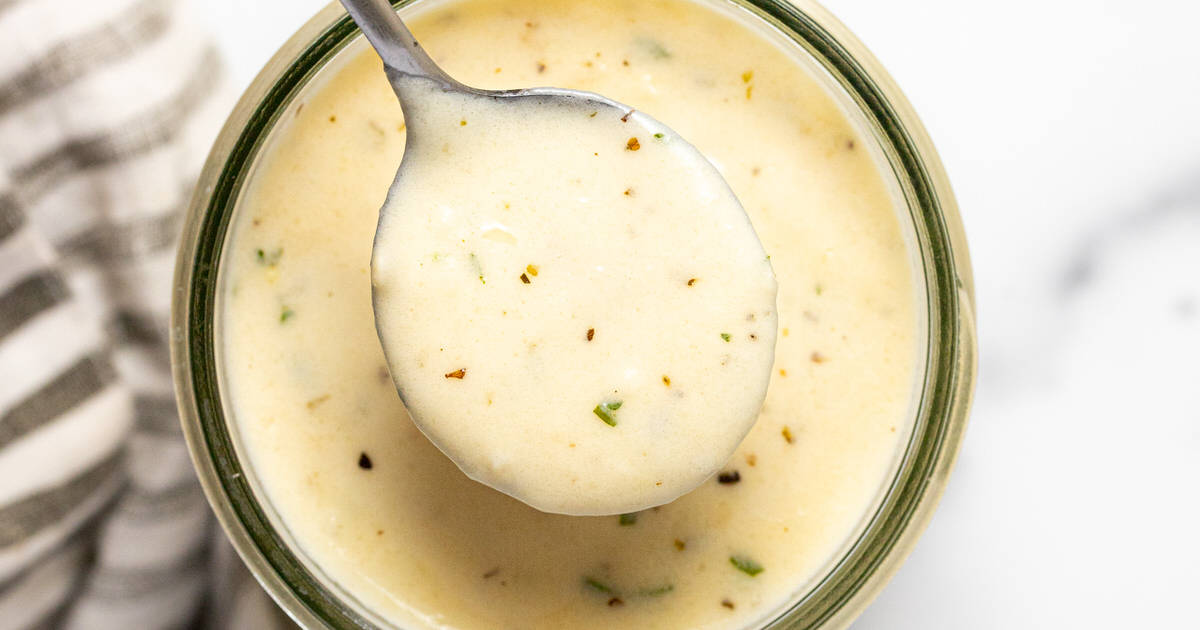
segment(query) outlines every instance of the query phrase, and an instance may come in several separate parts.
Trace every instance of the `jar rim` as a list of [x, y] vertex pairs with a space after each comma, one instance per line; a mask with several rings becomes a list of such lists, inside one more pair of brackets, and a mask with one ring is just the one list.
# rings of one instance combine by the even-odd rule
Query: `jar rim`
[[[973, 286], [965, 236], [950, 184], [930, 139], [903, 94], [868, 50], [823, 7], [809, 0], [733, 0], [801, 46], [850, 95], [883, 148], [914, 222], [927, 299], [925, 372], [912, 433], [898, 467], [873, 515], [831, 569], [766, 628], [845, 628], [871, 602], [909, 554], [930, 519], [947, 482], [966, 428], [976, 369]], [[183, 431], [202, 487], [229, 539], [255, 577], [292, 618], [305, 627], [364, 628], [374, 625], [323, 585], [293, 552], [272, 525], [241, 466], [225, 419], [219, 383], [215, 324], [220, 261], [233, 211], [254, 161], [281, 113], [312, 77], [361, 33], [335, 1], [303, 25], [275, 54], [239, 100], [220, 133], [205, 164], [188, 209], [175, 269], [171, 332], [172, 368]], [[401, 8], [418, 0], [394, 0], [394, 7]]]

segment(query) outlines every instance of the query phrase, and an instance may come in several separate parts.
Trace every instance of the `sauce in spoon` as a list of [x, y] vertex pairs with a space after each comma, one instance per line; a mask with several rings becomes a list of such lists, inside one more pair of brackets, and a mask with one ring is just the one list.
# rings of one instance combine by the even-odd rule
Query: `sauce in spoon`
[[404, 159], [380, 216], [371, 264], [376, 325], [393, 379], [417, 426], [469, 476], [544, 511], [583, 515], [631, 512], [671, 501], [709, 478], [728, 458], [754, 422], [764, 397], [774, 353], [776, 284], [768, 259], [745, 213], [719, 172], [690, 144], [648, 116], [597, 95], [553, 89], [489, 93], [459, 85], [431, 64], [386, 3], [343, 0], [380, 53], [405, 112], [408, 138]]

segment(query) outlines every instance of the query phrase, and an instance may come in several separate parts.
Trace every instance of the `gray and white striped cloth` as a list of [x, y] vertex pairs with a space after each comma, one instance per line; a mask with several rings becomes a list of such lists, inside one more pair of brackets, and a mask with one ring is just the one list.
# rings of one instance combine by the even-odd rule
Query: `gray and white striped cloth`
[[278, 614], [257, 588], [242, 588], [247, 576], [220, 537], [192, 471], [176, 415], [166, 345], [171, 273], [183, 209], [209, 146], [231, 103], [218, 53], [183, 0], [104, 0], [66, 3], [52, 0], [0, 0], [0, 628], [86, 628], [271, 627]]

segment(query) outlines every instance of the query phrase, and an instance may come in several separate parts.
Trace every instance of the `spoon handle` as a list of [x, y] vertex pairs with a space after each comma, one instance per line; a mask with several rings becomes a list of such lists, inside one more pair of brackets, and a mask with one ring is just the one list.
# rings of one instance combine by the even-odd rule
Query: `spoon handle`
[[382, 59], [389, 80], [399, 94], [401, 78], [416, 77], [432, 79], [450, 87], [459, 88], [460, 84], [447, 75], [426, 53], [397, 14], [388, 0], [340, 0], [343, 5]]

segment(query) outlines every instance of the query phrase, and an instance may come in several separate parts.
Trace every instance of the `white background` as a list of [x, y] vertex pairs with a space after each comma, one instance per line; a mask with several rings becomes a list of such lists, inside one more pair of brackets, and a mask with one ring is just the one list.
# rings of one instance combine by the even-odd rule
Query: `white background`
[[[955, 475], [930, 528], [900, 573], [856, 625], [857, 629], [1200, 627], [1190, 605], [1200, 591], [1200, 196], [1200, 5], [1190, 2], [1009, 2], [829, 0], [826, 5], [864, 40], [896, 78], [925, 122], [946, 164], [964, 215], [976, 274], [981, 355], [975, 410]], [[320, 0], [210, 0], [202, 5], [210, 16], [238, 87], [244, 86], [279, 45], [322, 5]]]

